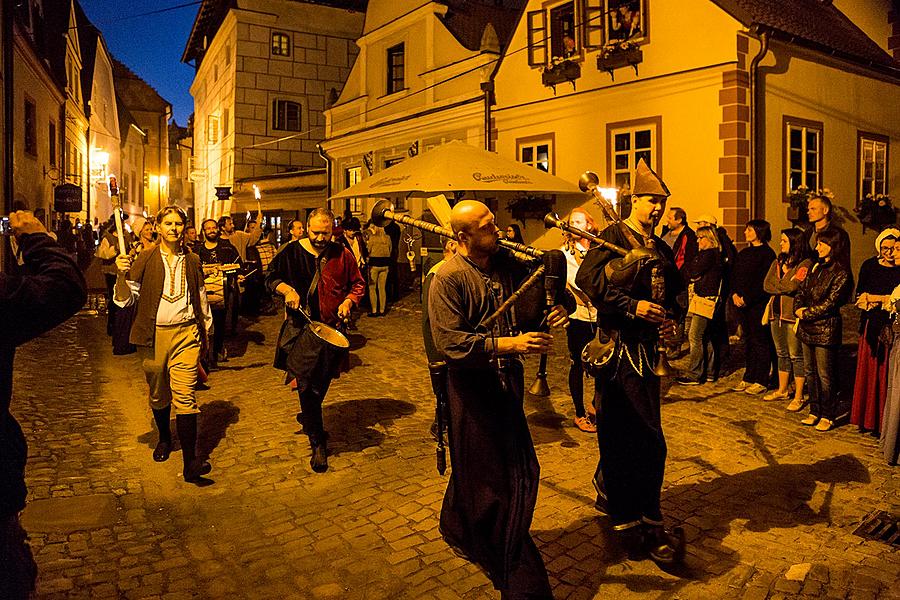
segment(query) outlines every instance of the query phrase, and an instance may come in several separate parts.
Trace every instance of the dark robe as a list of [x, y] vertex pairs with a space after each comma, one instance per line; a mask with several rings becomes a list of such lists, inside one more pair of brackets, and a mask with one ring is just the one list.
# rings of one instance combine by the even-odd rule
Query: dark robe
[[[523, 269], [502, 251], [492, 257], [492, 273], [485, 273], [461, 255], [454, 256], [436, 274], [430, 288], [428, 308], [435, 346], [448, 362], [449, 434], [452, 471], [441, 511], [440, 530], [447, 543], [486, 570], [494, 585], [511, 597], [552, 598], [543, 561], [529, 533], [539, 485], [539, 466], [523, 409], [524, 382], [521, 360], [512, 356], [501, 357], [504, 367], [498, 370], [494, 360], [494, 335], [508, 335], [510, 324], [507, 319], [491, 333], [480, 324], [515, 288]], [[539, 316], [544, 303], [539, 300], [544, 291], [537, 286], [537, 298], [533, 295], [517, 304], [514, 310], [519, 329], [527, 329], [533, 324], [535, 307]]]
[[[605, 266], [620, 255], [598, 247], [588, 252], [576, 276], [576, 283], [588, 296], [597, 308], [599, 325], [618, 341], [613, 358], [596, 380], [600, 396], [600, 408], [597, 414], [598, 442], [601, 456], [599, 468], [608, 504], [608, 512], [616, 530], [624, 530], [646, 523], [661, 523], [660, 493], [663, 480], [667, 447], [660, 421], [660, 379], [652, 372], [658, 338], [658, 325], [634, 316], [638, 301], [652, 299], [651, 270], [645, 266], [628, 286], [615, 285], [606, 279]], [[680, 318], [680, 308], [676, 300], [682, 286], [682, 279], [675, 265], [672, 251], [660, 237], [652, 236], [661, 259], [660, 270], [665, 283], [664, 296], [659, 302], [674, 320]], [[625, 248], [629, 247], [627, 239], [616, 225], [610, 225], [601, 234], [602, 238]], [[645, 239], [635, 232], [639, 242]]]

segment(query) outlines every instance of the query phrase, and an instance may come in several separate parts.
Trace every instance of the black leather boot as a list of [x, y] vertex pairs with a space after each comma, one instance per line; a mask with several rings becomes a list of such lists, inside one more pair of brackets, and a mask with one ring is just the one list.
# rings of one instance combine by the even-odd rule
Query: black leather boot
[[327, 453], [327, 433], [324, 433], [320, 436], [314, 437], [310, 435], [311, 455], [310, 464], [313, 471], [317, 473], [322, 473], [328, 470]]
[[683, 562], [686, 544], [684, 530], [680, 527], [676, 527], [670, 530], [661, 525], [653, 524], [644, 524], [644, 540], [645, 548], [651, 559], [660, 566], [668, 566]]
[[152, 409], [154, 419], [159, 435], [159, 440], [153, 452], [153, 460], [157, 462], [165, 462], [169, 457], [171, 452], [172, 442], [170, 425], [171, 405], [161, 409]]
[[176, 425], [182, 448], [183, 460], [183, 477], [186, 482], [197, 483], [201, 481], [202, 477], [211, 471], [211, 466], [208, 462], [196, 458], [197, 424], [197, 414], [187, 414], [185, 415], [176, 415]]

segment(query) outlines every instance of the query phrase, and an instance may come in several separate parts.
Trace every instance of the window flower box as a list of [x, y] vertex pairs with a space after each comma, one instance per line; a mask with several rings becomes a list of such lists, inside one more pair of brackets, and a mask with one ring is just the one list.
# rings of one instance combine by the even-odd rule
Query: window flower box
[[642, 50], [633, 42], [627, 41], [621, 43], [609, 44], [603, 47], [597, 59], [597, 66], [599, 70], [608, 72], [614, 81], [614, 69], [630, 66], [634, 68], [636, 75], [638, 70], [638, 64], [642, 62], [643, 58]]
[[560, 62], [555, 62], [543, 70], [542, 75], [542, 85], [554, 88], [555, 94], [555, 86], [562, 83], [569, 82], [573, 83], [573, 90], [575, 87], [575, 80], [581, 77], [581, 71], [580, 64], [571, 60], [563, 60]]
[[863, 234], [867, 228], [879, 231], [897, 223], [897, 214], [890, 197], [884, 194], [877, 194], [874, 198], [871, 194], [867, 194], [859, 203], [855, 210], [858, 218], [863, 227]]

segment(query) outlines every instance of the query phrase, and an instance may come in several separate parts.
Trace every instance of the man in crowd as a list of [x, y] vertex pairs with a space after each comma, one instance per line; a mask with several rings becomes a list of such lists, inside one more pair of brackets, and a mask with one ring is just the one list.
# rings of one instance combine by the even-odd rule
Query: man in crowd
[[827, 196], [819, 195], [813, 197], [808, 201], [807, 209], [810, 226], [804, 231], [804, 238], [810, 249], [811, 255], [816, 256], [815, 250], [818, 237], [825, 230], [835, 230], [838, 234], [842, 241], [840, 254], [836, 255], [834, 259], [837, 263], [843, 265], [850, 278], [851, 289], [853, 285], [853, 277], [851, 267], [851, 254], [850, 239], [848, 234], [834, 219], [832, 200]]
[[185, 228], [185, 245], [193, 251], [199, 240], [197, 229], [193, 223], [189, 223]]
[[248, 246], [257, 243], [261, 236], [262, 232], [260, 225], [262, 218], [262, 212], [258, 202], [257, 204], [257, 211], [255, 220], [249, 220], [244, 231], [236, 230], [232, 217], [227, 215], [220, 217], [217, 223], [220, 231], [220, 235], [221, 239], [228, 240], [237, 250], [242, 262], [247, 260], [246, 250]]
[[[600, 396], [597, 425], [602, 481], [598, 482], [598, 508], [605, 509], [628, 554], [637, 559], [647, 553], [659, 564], [671, 564], [681, 559], [684, 551], [683, 533], [677, 529], [674, 535], [664, 528], [660, 504], [667, 449], [660, 418], [660, 379], [653, 371], [657, 345], [674, 337], [675, 329], [672, 319], [680, 316], [677, 296], [681, 290], [681, 282], [670, 247], [652, 232], [664, 213], [669, 192], [662, 180], [641, 160], [637, 166], [632, 198], [632, 211], [625, 223], [612, 223], [602, 233], [600, 237], [621, 247], [633, 248], [632, 239], [642, 246], [654, 248], [658, 258], [645, 262], [632, 263], [635, 253], [623, 258], [602, 246], [589, 250], [576, 276], [576, 283], [589, 297], [598, 310], [598, 323], [610, 336], [615, 344], [612, 357], [596, 378]], [[635, 263], [634, 269], [624, 268]]]
[[[685, 315], [688, 301], [687, 286], [690, 280], [690, 270], [694, 257], [698, 251], [697, 235], [688, 225], [686, 212], [681, 207], [670, 207], [666, 214], [666, 222], [660, 237], [667, 243], [674, 253], [676, 265], [681, 276], [684, 288], [678, 299]], [[677, 353], [684, 337], [685, 323], [683, 319], [678, 322], [677, 344], [671, 349]]]
[[200, 353], [212, 321], [208, 308], [199, 257], [184, 246], [184, 229], [188, 217], [178, 206], [167, 206], [160, 211], [156, 219], [160, 243], [134, 257], [130, 255], [119, 255], [116, 260], [118, 271], [114, 299], [120, 307], [138, 305], [129, 340], [137, 347], [149, 390], [149, 402], [159, 434], [159, 439], [152, 456], [157, 463], [168, 460], [172, 447], [170, 420], [172, 405], [175, 410], [177, 431], [183, 454], [183, 477], [186, 482], [200, 484], [211, 469], [210, 463], [196, 456], [197, 433], [199, 408], [195, 397]]
[[305, 237], [305, 225], [303, 219], [293, 219], [289, 225], [290, 241], [299, 241]]
[[[543, 560], [529, 532], [539, 484], [539, 466], [523, 409], [524, 379], [520, 354], [537, 354], [552, 351], [552, 336], [536, 331], [512, 336], [508, 311], [495, 331], [480, 325], [511, 294], [526, 272], [505, 250], [498, 252], [499, 231], [489, 208], [480, 202], [468, 200], [457, 203], [451, 212], [451, 226], [458, 240], [457, 253], [437, 272], [429, 290], [428, 310], [435, 348], [448, 364], [447, 393], [450, 410], [450, 448], [452, 471], [441, 511], [440, 530], [446, 542], [485, 570], [504, 600], [553, 598]], [[522, 330], [536, 329], [545, 303], [531, 296], [516, 305], [515, 315]], [[568, 320], [564, 307], [555, 305], [546, 319], [551, 326], [564, 326]], [[532, 290], [543, 296], [543, 289]]]
[[234, 311], [233, 299], [237, 292], [237, 287], [231, 275], [222, 272], [222, 265], [243, 265], [237, 250], [230, 242], [219, 237], [219, 229], [215, 219], [207, 219], [202, 223], [203, 241], [195, 246], [194, 250], [199, 256], [205, 276], [213, 322], [213, 342], [210, 360], [212, 366], [228, 359], [224, 344], [227, 312], [230, 305]]
[[[22, 430], [10, 412], [14, 358], [16, 347], [51, 329], [77, 312], [86, 301], [86, 283], [74, 259], [47, 235], [45, 228], [30, 212], [16, 211], [9, 215], [9, 222], [25, 267], [14, 273], [0, 273], [0, 357], [0, 599], [23, 600], [29, 597], [35, 583], [36, 567], [18, 518], [26, 500], [25, 470], [27, 446]], [[47, 398], [49, 409], [53, 398]]]
[[346, 248], [332, 240], [334, 216], [330, 209], [318, 208], [310, 213], [307, 225], [308, 237], [282, 247], [272, 261], [267, 277], [267, 289], [283, 296], [291, 329], [301, 331], [282, 360], [276, 355], [276, 366], [287, 371], [289, 379], [296, 379], [301, 411], [297, 417], [309, 439], [311, 450], [310, 466], [318, 474], [327, 470], [327, 445], [328, 435], [324, 428], [322, 405], [331, 381], [335, 376], [348, 351], [322, 342], [307, 327], [306, 319], [298, 311], [303, 310], [312, 319], [337, 328], [349, 317], [353, 306], [357, 306], [365, 293], [365, 285], [353, 256]]

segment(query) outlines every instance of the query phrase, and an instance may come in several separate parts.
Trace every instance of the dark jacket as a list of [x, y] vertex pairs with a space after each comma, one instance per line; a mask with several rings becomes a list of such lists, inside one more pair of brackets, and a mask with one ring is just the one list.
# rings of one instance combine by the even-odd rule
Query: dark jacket
[[[848, 233], [831, 219], [823, 230], [832, 229], [837, 231], [843, 243], [843, 250], [835, 256], [835, 261], [842, 265], [848, 276], [851, 287], [853, 289], [854, 281], [851, 266], [851, 245]], [[817, 234], [814, 223], [810, 225], [804, 232], [803, 239], [805, 247], [809, 248], [810, 256], [813, 258], [817, 256], [815, 249]]]
[[776, 257], [774, 252], [766, 243], [759, 246], [749, 246], [741, 250], [738, 254], [732, 274], [731, 292], [738, 295], [744, 300], [745, 308], [752, 308], [768, 302], [769, 296], [765, 291], [763, 285], [765, 278], [772, 263]]
[[852, 290], [848, 273], [836, 260], [827, 263], [816, 262], [813, 266], [800, 286], [794, 300], [795, 311], [801, 308], [806, 308], [798, 327], [797, 336], [800, 341], [809, 345], [825, 346], [841, 344], [842, 324], [840, 307], [847, 302]]
[[[686, 224], [676, 238], [672, 247], [676, 265], [686, 282], [690, 276], [690, 269], [694, 259], [698, 251], [698, 243], [696, 233], [689, 227]], [[663, 227], [660, 237], [664, 239], [668, 231], [668, 227]]]
[[713, 247], [698, 251], [689, 268], [690, 281], [694, 284], [694, 293], [705, 298], [720, 296], [723, 271], [723, 262], [721, 252]]
[[[133, 264], [127, 278], [141, 285], [140, 294], [129, 340], [133, 345], [153, 347], [156, 329], [156, 319], [166, 277], [159, 245], [147, 251], [140, 253]], [[189, 297], [201, 336], [206, 330], [200, 296], [200, 288], [204, 279], [199, 257], [192, 252], [187, 252], [185, 256], [184, 269]]]
[[[18, 241], [24, 263], [18, 273], [0, 273], [0, 390], [0, 519], [16, 513], [24, 508], [26, 493], [24, 476], [27, 448], [25, 438], [18, 424], [9, 411], [11, 401], [13, 364], [16, 347], [51, 329], [66, 320], [81, 308], [86, 300], [86, 288], [84, 279], [73, 258], [46, 234], [26, 234], [19, 236]], [[47, 410], [52, 410], [52, 398], [45, 398]]]

